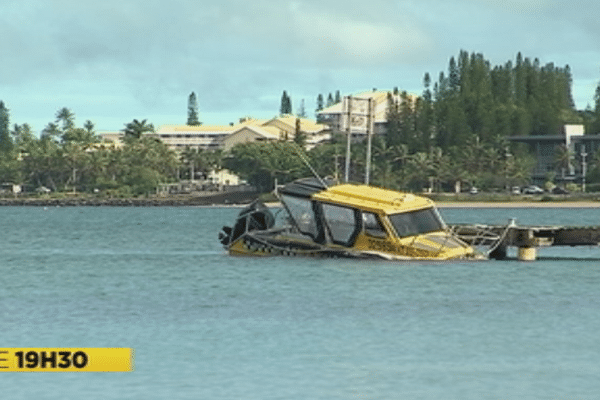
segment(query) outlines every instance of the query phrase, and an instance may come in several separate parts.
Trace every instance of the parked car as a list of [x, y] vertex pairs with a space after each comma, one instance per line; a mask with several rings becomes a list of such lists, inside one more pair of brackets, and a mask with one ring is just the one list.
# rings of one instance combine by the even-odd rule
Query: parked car
[[48, 188], [44, 186], [41, 186], [36, 189], [37, 194], [38, 193], [47, 194], [51, 192], [51, 189]]
[[475, 187], [471, 187], [470, 191], [469, 193], [474, 195], [479, 193], [478, 189]]
[[511, 191], [513, 195], [514, 194], [517, 195], [521, 194], [521, 190], [519, 186], [513, 186]]
[[526, 187], [523, 190], [523, 194], [533, 194], [531, 195], [539, 194], [543, 194], [544, 192], [545, 191], [538, 186], [534, 185], [531, 185]]
[[556, 186], [551, 191], [552, 194], [568, 194], [571, 193], [567, 190], [563, 188]]

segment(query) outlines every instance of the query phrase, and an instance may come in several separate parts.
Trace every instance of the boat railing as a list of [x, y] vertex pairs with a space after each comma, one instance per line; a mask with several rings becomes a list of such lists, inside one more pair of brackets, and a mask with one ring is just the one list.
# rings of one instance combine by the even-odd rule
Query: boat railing
[[516, 226], [515, 219], [510, 219], [507, 225], [501, 226], [493, 226], [480, 224], [456, 225], [449, 226], [450, 233], [462, 241], [484, 252], [486, 256], [490, 257], [498, 252], [505, 253], [506, 248], [510, 234]]

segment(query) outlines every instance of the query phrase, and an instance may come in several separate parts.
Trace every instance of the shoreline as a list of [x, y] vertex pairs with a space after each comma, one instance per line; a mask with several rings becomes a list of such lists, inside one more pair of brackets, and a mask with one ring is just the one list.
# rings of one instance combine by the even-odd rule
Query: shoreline
[[536, 202], [516, 201], [514, 202], [436, 202], [437, 208], [600, 208], [600, 202], [586, 201], [558, 201], [554, 202], [550, 201], [544, 202]]
[[[21, 206], [46, 207], [156, 207], [206, 206], [211, 207], [244, 207], [254, 199], [247, 197], [212, 196], [208, 197], [198, 196], [189, 196], [187, 197], [141, 198], [21, 198], [0, 198], [0, 207]], [[561, 200], [559, 201], [500, 201], [496, 202], [490, 201], [436, 201], [436, 207], [441, 208], [459, 208], [463, 209], [474, 208], [578, 208], [585, 209], [600, 208], [600, 201], [578, 200]], [[266, 202], [267, 207], [277, 207], [279, 202]]]
[[195, 206], [237, 206], [241, 207], [248, 203], [216, 199], [196, 197], [194, 198], [134, 198], [112, 199], [76, 198], [46, 199], [18, 199], [0, 199], [0, 207], [104, 207], [172, 207]]

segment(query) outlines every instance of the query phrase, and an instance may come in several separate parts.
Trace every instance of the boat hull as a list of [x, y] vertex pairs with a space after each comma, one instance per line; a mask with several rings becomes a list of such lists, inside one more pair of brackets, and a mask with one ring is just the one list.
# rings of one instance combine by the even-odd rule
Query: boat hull
[[313, 180], [300, 180], [285, 186], [278, 194], [283, 208], [273, 212], [258, 201], [243, 209], [232, 227], [224, 227], [219, 238], [231, 255], [258, 256], [297, 256], [376, 259], [408, 261], [406, 260], [457, 260], [481, 258], [474, 248], [461, 240], [446, 227], [431, 200], [413, 195], [362, 185], [347, 184], [328, 186]]
[[[293, 235], [288, 236], [279, 233], [267, 232], [249, 232], [240, 237], [228, 246], [229, 255], [238, 256], [271, 257], [276, 256], [301, 257], [336, 258], [375, 259], [393, 261], [437, 261], [460, 260], [481, 260], [486, 258], [475, 252], [466, 253], [462, 252], [451, 254], [416, 252], [414, 248], [407, 246], [401, 246], [395, 247], [396, 252], [378, 250], [371, 248], [345, 248], [341, 246], [319, 245], [308, 240], [304, 240]], [[397, 251], [403, 251], [407, 254], [402, 254]]]

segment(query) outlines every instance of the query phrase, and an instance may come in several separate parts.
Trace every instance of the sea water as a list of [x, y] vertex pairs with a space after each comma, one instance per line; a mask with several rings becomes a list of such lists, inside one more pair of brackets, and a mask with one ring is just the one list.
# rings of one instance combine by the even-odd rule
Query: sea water
[[[228, 257], [216, 238], [222, 224], [230, 224], [239, 210], [234, 208], [95, 208], [91, 207], [54, 208], [0, 207], [0, 347], [129, 347], [135, 350], [135, 368], [128, 373], [0, 373], [1, 398], [12, 399], [527, 399], [597, 399], [600, 395], [600, 248], [551, 248], [539, 250], [539, 261], [427, 262], [394, 263], [336, 259]], [[512, 217], [522, 224], [600, 225], [599, 209], [499, 209], [441, 209], [447, 222], [505, 223]]]

